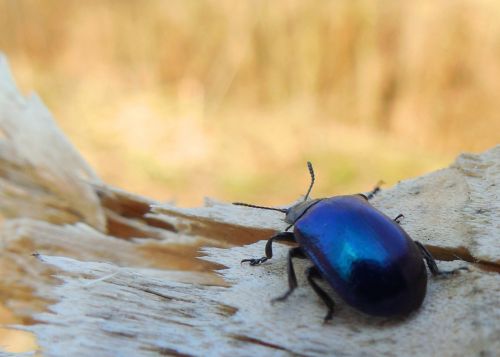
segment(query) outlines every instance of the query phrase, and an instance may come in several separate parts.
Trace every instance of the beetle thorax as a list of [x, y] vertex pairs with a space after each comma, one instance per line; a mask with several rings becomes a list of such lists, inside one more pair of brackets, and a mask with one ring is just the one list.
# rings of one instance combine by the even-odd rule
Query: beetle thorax
[[286, 215], [285, 219], [285, 223], [286, 222], [290, 224], [295, 224], [295, 223], [309, 208], [317, 203], [323, 199], [312, 199], [314, 200], [309, 200], [300, 202], [289, 208]]

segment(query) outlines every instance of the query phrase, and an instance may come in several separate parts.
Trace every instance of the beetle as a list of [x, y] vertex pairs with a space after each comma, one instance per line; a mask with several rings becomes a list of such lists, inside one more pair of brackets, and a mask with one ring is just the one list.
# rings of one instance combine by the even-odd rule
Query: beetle
[[[328, 308], [324, 322], [332, 319], [335, 302], [318, 283], [319, 279], [324, 279], [346, 303], [366, 314], [385, 317], [406, 316], [420, 307], [426, 294], [427, 284], [427, 273], [424, 260], [433, 276], [453, 274], [462, 267], [451, 271], [443, 271], [438, 268], [435, 259], [423, 244], [410, 238], [400, 225], [401, 214], [392, 219], [371, 205], [369, 201], [380, 191], [380, 184], [367, 194], [344, 195], [317, 199], [309, 198], [315, 179], [314, 171], [311, 163], [307, 162], [311, 180], [307, 193], [302, 201], [288, 208], [274, 208], [238, 202], [232, 203], [241, 206], [279, 211], [285, 214], [285, 220], [289, 225], [284, 231], [276, 234], [268, 239], [265, 248], [265, 255], [261, 258], [242, 259], [242, 263], [247, 262], [252, 266], [259, 265], [273, 257], [272, 243], [279, 241], [296, 242], [298, 246], [290, 249], [287, 257], [288, 291], [272, 301], [285, 301], [298, 286], [292, 258], [307, 258], [314, 264], [306, 269], [306, 277], [312, 288]], [[293, 232], [288, 231], [293, 227]]]

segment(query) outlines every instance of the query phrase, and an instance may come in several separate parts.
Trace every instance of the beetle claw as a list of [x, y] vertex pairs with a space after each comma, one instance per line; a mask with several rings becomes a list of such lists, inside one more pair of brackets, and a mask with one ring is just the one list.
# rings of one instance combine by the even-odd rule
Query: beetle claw
[[460, 267], [452, 270], [446, 271], [439, 271], [439, 276], [447, 276], [454, 275], [458, 274], [460, 270], [469, 271], [471, 270], [469, 268], [464, 266], [465, 267]]
[[241, 262], [241, 264], [246, 263], [244, 262], [249, 262], [249, 265], [253, 266], [258, 265], [259, 265], [269, 259], [266, 257], [261, 257], [263, 258], [254, 259], [256, 258], [247, 259], [243, 259]]
[[282, 300], [279, 296], [278, 298], [275, 298], [271, 299], [270, 303], [271, 303], [272, 306], [274, 303], [283, 301], [283, 298]]
[[281, 302], [286, 300], [288, 298], [292, 291], [289, 291], [287, 292], [281, 296], [274, 298], [271, 300], [271, 304], [273, 304], [277, 302]]

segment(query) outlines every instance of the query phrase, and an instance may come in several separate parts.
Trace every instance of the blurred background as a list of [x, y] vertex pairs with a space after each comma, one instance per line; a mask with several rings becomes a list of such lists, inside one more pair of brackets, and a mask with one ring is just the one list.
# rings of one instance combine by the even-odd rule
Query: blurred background
[[346, 0], [324, 1], [187, 1], [0, 1], [0, 50], [7, 54], [19, 85], [25, 93], [38, 92], [62, 128], [104, 180], [130, 191], [188, 206], [200, 205], [205, 195], [228, 201], [243, 200], [265, 204], [286, 204], [305, 192], [308, 181], [305, 161], [312, 160], [318, 175], [314, 196], [369, 190], [381, 178], [388, 184], [447, 165], [460, 151], [482, 151], [500, 142], [500, 2], [484, 0], [427, 0], [415, 2]]
[[[0, 50], [7, 55], [18, 83], [25, 93], [37, 91], [64, 131], [105, 181], [130, 191], [162, 200], [173, 200], [184, 206], [201, 205], [204, 195], [223, 200], [279, 205], [289, 203], [305, 192], [309, 181], [305, 164], [308, 159], [314, 163], [318, 180], [313, 196], [366, 191], [382, 178], [388, 185], [448, 165], [459, 152], [485, 150], [500, 142], [500, 2], [491, 0], [425, 0], [414, 2], [353, 0], [268, 2], [255, 0], [236, 1], [172, 0], [127, 1], [111, 0], [24, 1], [0, 0]], [[32, 337], [0, 330], [0, 345], [13, 350], [34, 344]], [[16, 323], [16, 318], [0, 310], [3, 323]]]

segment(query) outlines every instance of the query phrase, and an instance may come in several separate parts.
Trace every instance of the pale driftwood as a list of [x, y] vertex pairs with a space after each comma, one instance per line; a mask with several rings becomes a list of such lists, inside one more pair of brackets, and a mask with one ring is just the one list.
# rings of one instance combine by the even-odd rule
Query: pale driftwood
[[228, 246], [227, 242], [199, 235], [176, 233], [176, 227], [160, 218], [148, 216], [150, 207], [155, 201], [108, 186], [100, 180], [58, 128], [49, 112], [34, 94], [26, 98], [18, 92], [9, 71], [5, 57], [0, 56], [0, 159], [0, 212], [5, 219], [0, 234], [0, 295], [3, 303], [25, 322], [33, 321], [33, 313], [43, 310], [47, 302], [33, 296], [33, 291], [50, 287], [54, 280], [50, 278], [52, 270], [36, 261], [30, 254], [38, 251], [50, 254], [57, 254], [87, 260], [105, 260], [119, 265], [133, 267], [151, 267], [200, 271], [207, 282], [224, 284], [214, 273], [204, 273], [215, 265], [196, 259], [200, 246]]
[[[162, 272], [121, 268], [109, 264], [84, 262], [58, 257], [39, 257], [45, 262], [57, 267], [62, 284], [51, 291], [45, 297], [60, 301], [49, 308], [51, 312], [36, 315], [42, 323], [29, 327], [39, 338], [43, 349], [49, 356], [88, 355], [152, 356], [164, 353], [174, 353], [194, 355], [286, 355], [290, 353], [302, 355], [329, 355], [450, 356], [491, 354], [499, 351], [500, 279], [498, 273], [485, 273], [475, 269], [452, 279], [438, 279], [430, 281], [428, 296], [422, 309], [408, 319], [395, 321], [365, 317], [340, 302], [333, 323], [323, 325], [324, 307], [301, 279], [298, 291], [285, 303], [272, 305], [268, 302], [287, 288], [283, 274], [286, 248], [277, 245], [275, 261], [257, 270], [238, 264], [239, 258], [249, 255], [260, 256], [264, 245], [259, 243], [248, 247], [209, 250], [210, 259], [232, 267], [221, 272], [232, 287], [228, 288], [178, 282], [178, 278]], [[441, 265], [447, 268], [457, 267], [463, 263], [452, 262]], [[299, 264], [301, 271], [305, 264]]]
[[[6, 219], [0, 232], [1, 244], [0, 266], [2, 302], [27, 322], [36, 320], [36, 324], [20, 327], [36, 334], [41, 349], [46, 356], [91, 355], [117, 355], [124, 356], [174, 354], [203, 355], [382, 355], [494, 355], [500, 352], [500, 239], [499, 234], [500, 146], [480, 155], [461, 155], [451, 167], [416, 179], [404, 181], [379, 195], [373, 203], [389, 215], [405, 214], [403, 226], [411, 236], [427, 244], [437, 257], [455, 261], [439, 263], [443, 267], [469, 266], [471, 270], [446, 279], [430, 279], [428, 295], [421, 309], [407, 319], [394, 321], [363, 316], [347, 306], [338, 298], [337, 310], [332, 324], [322, 325], [324, 307], [304, 282], [301, 272], [308, 262], [297, 262], [300, 288], [284, 303], [272, 305], [268, 302], [286, 289], [285, 246], [276, 244], [274, 259], [258, 268], [238, 264], [242, 258], [262, 256], [264, 241], [244, 246], [286, 227], [280, 214], [210, 201], [202, 208], [182, 209], [128, 193], [102, 183], [61, 134], [40, 101], [22, 98], [12, 82], [5, 61], [0, 59], [0, 128], [4, 133], [0, 154], [0, 207]], [[198, 259], [200, 248], [206, 246], [203, 260]], [[31, 151], [44, 151], [45, 156]]]
[[5, 57], [0, 55], [0, 130], [2, 135], [0, 149], [0, 163], [3, 172], [0, 181], [2, 205], [1, 210], [3, 215], [9, 217], [31, 217], [57, 223], [84, 221], [103, 231], [105, 222], [96, 192], [81, 179], [99, 180], [95, 174], [59, 129], [47, 109], [35, 94], [26, 98], [20, 95], [10, 74]]

